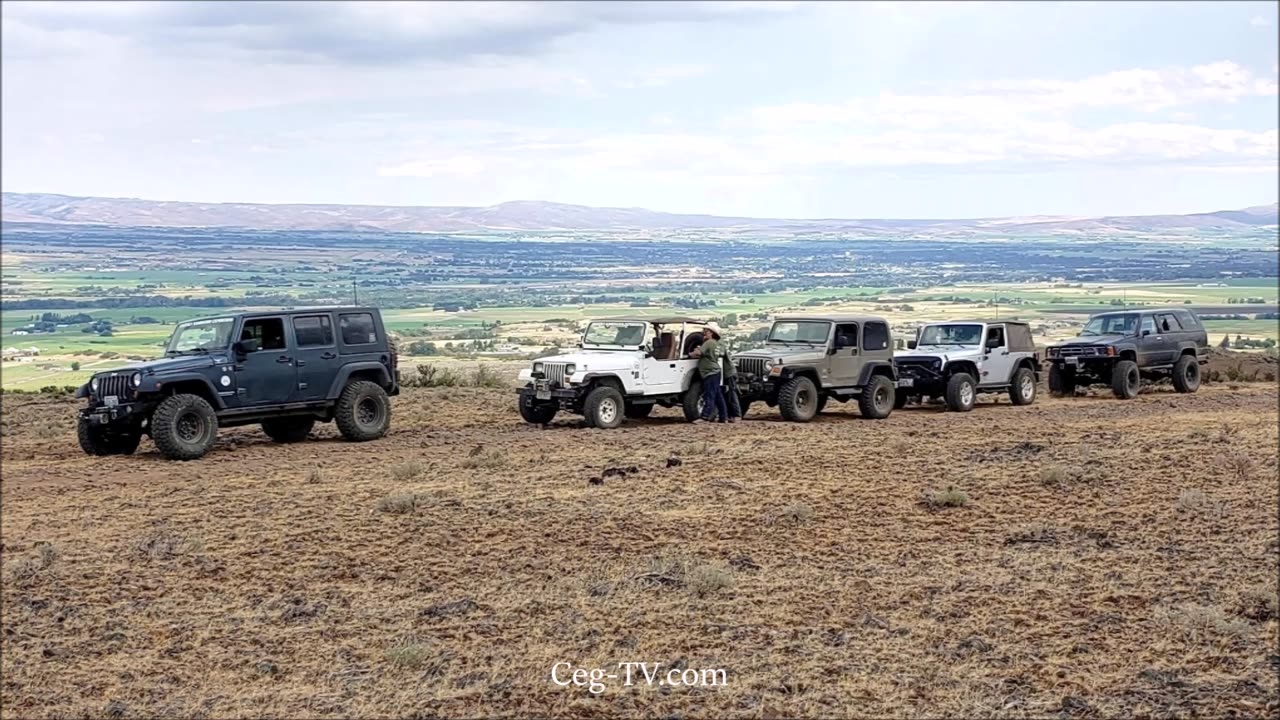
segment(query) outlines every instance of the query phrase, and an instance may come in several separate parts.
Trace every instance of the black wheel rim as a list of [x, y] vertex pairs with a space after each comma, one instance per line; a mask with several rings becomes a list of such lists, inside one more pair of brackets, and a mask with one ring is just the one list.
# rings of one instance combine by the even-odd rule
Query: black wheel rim
[[807, 390], [802, 390], [796, 393], [796, 404], [797, 408], [802, 410], [808, 407], [810, 400], [809, 394]]
[[881, 386], [876, 389], [874, 400], [877, 406], [883, 407], [889, 403], [889, 392], [888, 388]]
[[186, 412], [179, 416], [176, 423], [176, 432], [179, 438], [185, 442], [193, 442], [199, 440], [204, 432], [204, 419], [194, 412]]
[[380, 408], [377, 402], [372, 398], [367, 397], [362, 399], [357, 403], [356, 410], [356, 419], [359, 424], [366, 426], [373, 425], [378, 421], [380, 413]]
[[1185, 372], [1185, 379], [1189, 382], [1194, 382], [1198, 376], [1198, 366], [1194, 364], [1187, 365]]

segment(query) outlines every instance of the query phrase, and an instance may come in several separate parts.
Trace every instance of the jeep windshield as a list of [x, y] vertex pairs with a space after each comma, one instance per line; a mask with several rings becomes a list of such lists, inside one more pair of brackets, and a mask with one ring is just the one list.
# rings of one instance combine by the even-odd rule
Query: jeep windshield
[[646, 324], [642, 322], [593, 322], [588, 327], [583, 337], [583, 346], [598, 346], [634, 349], [640, 346], [644, 341], [646, 330]]
[[1137, 323], [1137, 314], [1119, 314], [1113, 315], [1096, 316], [1090, 319], [1081, 331], [1079, 336], [1128, 335], [1134, 334]]
[[206, 353], [217, 350], [224, 350], [230, 345], [230, 338], [234, 322], [234, 318], [211, 318], [180, 323], [175, 329], [166, 348], [166, 355], [174, 355], [190, 353]]
[[775, 342], [787, 344], [794, 343], [817, 344], [825, 344], [829, 334], [831, 323], [826, 321], [781, 321], [774, 324], [766, 342]]
[[982, 325], [972, 324], [956, 324], [954, 325], [932, 325], [925, 327], [918, 342], [918, 346], [931, 345], [977, 345], [981, 343], [982, 331]]

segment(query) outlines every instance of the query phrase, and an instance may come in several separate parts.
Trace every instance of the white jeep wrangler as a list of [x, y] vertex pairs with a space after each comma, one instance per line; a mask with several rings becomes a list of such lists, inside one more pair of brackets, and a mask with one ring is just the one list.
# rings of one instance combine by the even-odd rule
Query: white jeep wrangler
[[702, 403], [702, 386], [696, 370], [697, 360], [688, 354], [701, 343], [704, 321], [685, 317], [603, 319], [592, 321], [584, 333], [577, 352], [534, 360], [531, 367], [519, 372], [518, 407], [522, 418], [529, 423], [546, 424], [562, 409], [583, 416], [589, 427], [614, 428], [621, 424], [624, 417], [634, 419], [647, 417], [655, 406], [670, 407], [680, 406], [686, 419], [691, 421], [699, 417]]
[[978, 393], [1007, 392], [1014, 405], [1028, 405], [1034, 401], [1041, 365], [1028, 323], [1011, 321], [993, 322], [974, 320], [931, 323], [920, 326], [916, 340], [908, 342], [908, 351], [895, 353], [894, 361], [898, 374], [896, 407], [901, 408], [910, 398], [943, 397], [949, 410], [964, 412], [972, 409]]

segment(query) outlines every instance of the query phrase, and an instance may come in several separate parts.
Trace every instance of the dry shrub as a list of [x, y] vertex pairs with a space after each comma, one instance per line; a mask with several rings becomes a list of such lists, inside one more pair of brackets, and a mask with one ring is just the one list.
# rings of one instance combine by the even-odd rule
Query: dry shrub
[[1182, 512], [1220, 517], [1226, 514], [1226, 503], [1213, 501], [1206, 493], [1198, 489], [1188, 489], [1180, 492], [1177, 501], [1177, 507]]
[[1061, 486], [1066, 484], [1072, 477], [1072, 473], [1065, 467], [1061, 465], [1051, 465], [1042, 468], [1040, 472], [1040, 482], [1045, 485], [1052, 486]]
[[498, 448], [483, 448], [472, 452], [471, 455], [462, 462], [462, 468], [477, 469], [481, 468], [490, 469], [501, 467], [507, 463], [508, 458], [505, 450]]
[[59, 553], [54, 545], [48, 542], [39, 542], [34, 545], [35, 554], [18, 559], [9, 566], [9, 582], [19, 587], [29, 586], [40, 580], [54, 564], [59, 557]]
[[312, 468], [308, 473], [305, 481], [309, 484], [320, 484], [323, 480], [323, 474], [320, 468]]
[[422, 669], [433, 661], [437, 659], [429, 646], [412, 638], [400, 639], [385, 651], [385, 658], [391, 665], [401, 668], [416, 670]]
[[1248, 622], [1231, 618], [1219, 608], [1208, 606], [1188, 606], [1179, 608], [1164, 608], [1157, 612], [1156, 620], [1170, 630], [1181, 634], [1190, 640], [1232, 643], [1249, 637], [1254, 632]]
[[665, 553], [652, 559], [645, 570], [631, 577], [631, 581], [645, 587], [665, 587], [682, 588], [700, 598], [732, 587], [734, 582], [732, 572], [717, 564], [702, 562], [686, 555]]
[[392, 479], [401, 482], [411, 480], [423, 474], [426, 470], [425, 466], [421, 461], [415, 460], [411, 460], [393, 465], [388, 469]]
[[787, 505], [769, 516], [767, 520], [768, 524], [782, 523], [789, 524], [801, 524], [807, 522], [813, 518], [814, 512], [811, 507], [806, 504], [797, 502]]
[[949, 484], [944, 490], [936, 492], [930, 497], [929, 504], [935, 507], [964, 507], [968, 505], [970, 500], [969, 496], [964, 491], [954, 487]]
[[691, 443], [676, 449], [672, 454], [682, 457], [689, 457], [701, 455], [710, 455], [719, 451], [713, 447], [706, 440], [699, 443]]
[[1262, 586], [1257, 586], [1243, 591], [1238, 598], [1236, 606], [1236, 613], [1244, 617], [1258, 621], [1265, 621], [1275, 619], [1280, 619], [1280, 597], [1274, 587]]
[[421, 506], [425, 504], [426, 496], [416, 493], [395, 493], [384, 497], [379, 500], [376, 507], [379, 512], [390, 514], [408, 514], [414, 512]]
[[481, 364], [476, 367], [472, 373], [470, 379], [470, 384], [475, 387], [488, 388], [498, 388], [505, 387], [507, 384], [499, 373], [487, 365]]
[[1225, 462], [1226, 466], [1235, 476], [1241, 480], [1248, 480], [1252, 473], [1253, 469], [1253, 462], [1249, 455], [1242, 452], [1235, 452], [1228, 456]]
[[156, 531], [143, 538], [136, 546], [136, 551], [138, 555], [147, 560], [154, 561], [166, 561], [174, 559], [180, 555], [202, 552], [205, 544], [198, 538], [189, 539], [167, 529]]

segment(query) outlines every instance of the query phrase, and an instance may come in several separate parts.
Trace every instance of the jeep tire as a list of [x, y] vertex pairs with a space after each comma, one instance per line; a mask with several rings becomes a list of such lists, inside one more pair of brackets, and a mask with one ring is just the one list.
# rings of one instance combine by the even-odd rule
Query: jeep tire
[[212, 447], [216, 439], [218, 424], [216, 413], [206, 400], [195, 394], [176, 394], [166, 398], [157, 405], [151, 416], [149, 423], [151, 435], [157, 448], [167, 459], [187, 461], [200, 458]]
[[1113, 394], [1120, 399], [1132, 399], [1138, 395], [1141, 380], [1138, 365], [1132, 360], [1118, 360], [1113, 367], [1111, 383]]
[[305, 440], [310, 433], [315, 423], [315, 417], [284, 417], [265, 420], [261, 423], [262, 430], [269, 438], [278, 443], [293, 443]]
[[1183, 354], [1175, 364], [1172, 373], [1172, 382], [1177, 392], [1182, 393], [1193, 393], [1197, 391], [1201, 382], [1201, 370], [1197, 358], [1191, 354]]
[[808, 422], [816, 415], [818, 408], [818, 391], [812, 380], [804, 376], [799, 376], [791, 379], [783, 384], [778, 393], [778, 403], [783, 419], [794, 422]]
[[376, 383], [366, 380], [354, 380], [345, 386], [337, 401], [334, 418], [339, 431], [346, 440], [357, 442], [362, 442], [377, 439], [385, 435], [390, 426], [391, 410], [389, 399], [384, 389]]
[[858, 403], [861, 416], [865, 419], [884, 419], [890, 415], [896, 404], [896, 395], [893, 381], [883, 375], [873, 375], [859, 396]]
[[537, 402], [532, 395], [521, 395], [518, 401], [518, 409], [523, 420], [532, 424], [544, 425], [550, 423], [557, 413], [559, 408], [557, 402]]
[[1036, 381], [1035, 374], [1030, 368], [1022, 367], [1014, 371], [1009, 390], [1009, 395], [1012, 403], [1019, 406], [1028, 405], [1034, 403], [1036, 392]]
[[625, 417], [629, 419], [643, 419], [649, 417], [655, 407], [655, 403], [647, 403], [643, 404], [631, 403], [627, 403], [625, 409]]
[[605, 385], [595, 387], [589, 392], [583, 404], [583, 415], [589, 427], [604, 429], [610, 429], [618, 427], [623, 421], [625, 409], [623, 396], [616, 388]]
[[702, 381], [695, 378], [690, 384], [689, 388], [683, 396], [681, 400], [681, 408], [686, 421], [691, 422], [700, 419], [702, 411], [703, 402]]
[[106, 428], [96, 427], [86, 418], [78, 418], [77, 427], [77, 438], [82, 449], [86, 454], [98, 456], [115, 455], [131, 455], [136, 451], [141, 439], [141, 432], [135, 428], [124, 432], [109, 432]]
[[947, 383], [945, 398], [948, 409], [958, 412], [967, 412], [973, 409], [976, 399], [976, 389], [973, 377], [967, 373], [956, 373], [950, 377]]
[[1051, 395], [1055, 397], [1069, 397], [1074, 395], [1076, 385], [1074, 372], [1069, 372], [1061, 363], [1051, 363], [1048, 375], [1048, 384]]

